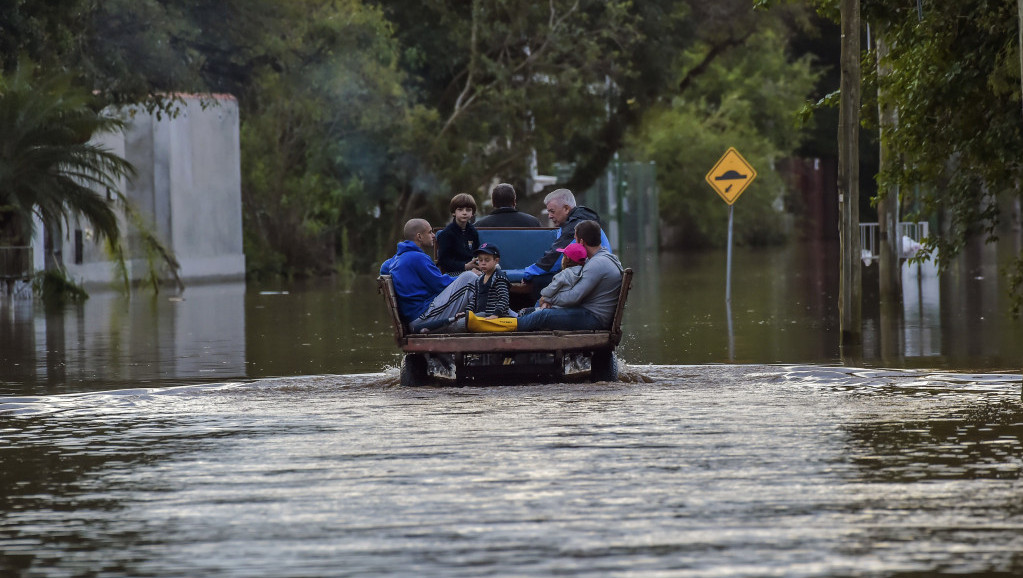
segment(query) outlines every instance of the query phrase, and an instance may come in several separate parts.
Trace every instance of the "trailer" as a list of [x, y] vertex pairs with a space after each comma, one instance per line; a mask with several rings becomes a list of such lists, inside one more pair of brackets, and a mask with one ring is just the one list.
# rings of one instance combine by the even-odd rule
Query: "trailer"
[[479, 333], [440, 333], [412, 334], [400, 317], [396, 297], [390, 276], [379, 276], [378, 281], [379, 292], [383, 295], [393, 326], [396, 344], [404, 353], [400, 373], [402, 386], [419, 386], [428, 384], [435, 380], [453, 377], [458, 385], [561, 379], [574, 370], [581, 372], [588, 368], [590, 381], [616, 381], [618, 377], [618, 362], [615, 350], [622, 338], [621, 323], [633, 275], [632, 269], [626, 268], [622, 276], [622, 284], [611, 327], [607, 330]]

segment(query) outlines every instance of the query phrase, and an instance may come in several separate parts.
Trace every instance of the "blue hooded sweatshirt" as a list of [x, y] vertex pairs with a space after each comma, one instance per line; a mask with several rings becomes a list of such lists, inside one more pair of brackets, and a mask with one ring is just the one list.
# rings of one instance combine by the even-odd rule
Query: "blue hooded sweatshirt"
[[426, 311], [434, 298], [456, 278], [441, 273], [430, 257], [413, 242], [407, 240], [398, 243], [396, 254], [381, 265], [380, 275], [390, 275], [398, 301], [399, 312], [406, 323], [416, 319]]

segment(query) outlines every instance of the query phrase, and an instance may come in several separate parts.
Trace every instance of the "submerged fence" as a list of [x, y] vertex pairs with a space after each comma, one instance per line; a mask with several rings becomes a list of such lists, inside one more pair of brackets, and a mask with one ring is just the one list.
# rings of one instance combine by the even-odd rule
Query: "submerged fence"
[[[925, 222], [899, 222], [899, 244], [900, 258], [909, 258], [913, 256], [920, 250], [922, 241], [929, 236], [929, 224]], [[879, 244], [878, 237], [879, 223], [860, 223], [860, 241], [861, 257], [866, 265], [870, 265], [873, 260], [879, 259]]]

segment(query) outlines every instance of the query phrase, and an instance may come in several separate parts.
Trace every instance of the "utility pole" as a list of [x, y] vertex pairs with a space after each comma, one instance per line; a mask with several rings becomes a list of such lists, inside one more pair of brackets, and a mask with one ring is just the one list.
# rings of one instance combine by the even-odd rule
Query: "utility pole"
[[[879, 225], [879, 278], [880, 300], [892, 305], [898, 305], [902, 302], [900, 257], [901, 241], [901, 232], [899, 228], [899, 190], [896, 185], [879, 191], [879, 200], [877, 205]], [[880, 142], [879, 169], [882, 173], [891, 168], [897, 160], [897, 156], [886, 142], [886, 138], [895, 128], [897, 121], [897, 110], [886, 97], [884, 85], [885, 81], [890, 74], [890, 65], [887, 60], [890, 47], [886, 27], [883, 25], [879, 27], [876, 44], [878, 87], [878, 103]]]
[[841, 0], [840, 8], [841, 20], [841, 75], [840, 88], [839, 147], [838, 187], [840, 218], [839, 230], [841, 262], [839, 303], [842, 346], [862, 344], [862, 293], [859, 234], [859, 174], [858, 142], [860, 95], [860, 0]]
[[[900, 203], [899, 189], [897, 185], [880, 189], [877, 207], [879, 224], [879, 254], [880, 340], [882, 359], [894, 362], [902, 357], [905, 349], [904, 341], [901, 272], [901, 257], [902, 235], [899, 225]], [[879, 172], [884, 172], [891, 169], [898, 160], [898, 155], [886, 141], [897, 125], [897, 109], [888, 97], [885, 84], [891, 72], [891, 67], [888, 58], [890, 47], [887, 25], [883, 23], [878, 28], [876, 43], [878, 90], [879, 140]]]

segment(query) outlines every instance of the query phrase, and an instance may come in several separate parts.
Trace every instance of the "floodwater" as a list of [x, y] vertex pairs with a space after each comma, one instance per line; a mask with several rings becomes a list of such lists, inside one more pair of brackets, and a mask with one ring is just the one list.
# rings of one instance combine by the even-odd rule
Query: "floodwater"
[[1023, 411], [1021, 407], [1022, 323], [1008, 318], [1008, 304], [989, 259], [938, 280], [929, 271], [909, 272], [903, 316], [884, 322], [866, 296], [863, 347], [839, 347], [831, 256], [791, 248], [735, 254], [731, 310], [724, 306], [724, 254], [669, 254], [625, 263], [638, 270], [626, 317], [622, 381], [407, 389], [397, 385], [399, 356], [372, 279], [359, 279], [349, 293], [329, 284], [273, 286], [211, 285], [189, 287], [182, 295], [134, 296], [98, 292], [84, 304], [51, 314], [22, 299], [0, 307], [0, 576], [351, 576], [374, 575], [844, 576], [1023, 575]]

